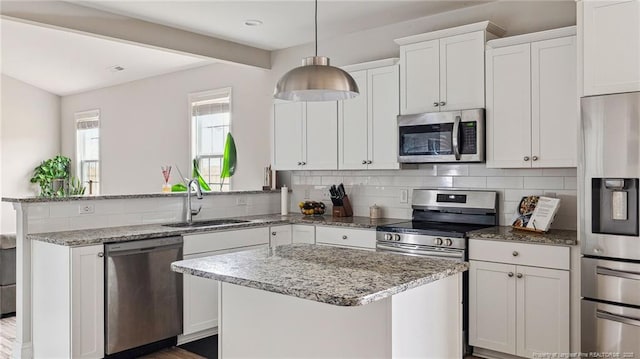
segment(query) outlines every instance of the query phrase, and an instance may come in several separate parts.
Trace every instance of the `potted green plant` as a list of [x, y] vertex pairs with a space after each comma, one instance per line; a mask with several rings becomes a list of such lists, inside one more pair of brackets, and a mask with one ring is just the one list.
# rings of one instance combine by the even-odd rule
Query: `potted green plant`
[[64, 196], [66, 193], [65, 185], [66, 187], [70, 174], [69, 170], [71, 159], [64, 156], [58, 155], [50, 159], [44, 161], [38, 166], [34, 170], [33, 176], [30, 180], [31, 183], [37, 183], [40, 187], [40, 195], [44, 197], [55, 197]]

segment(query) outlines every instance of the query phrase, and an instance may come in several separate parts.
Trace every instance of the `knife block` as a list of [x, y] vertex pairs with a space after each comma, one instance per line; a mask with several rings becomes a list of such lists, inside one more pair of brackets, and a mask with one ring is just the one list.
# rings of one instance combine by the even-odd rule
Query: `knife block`
[[347, 195], [345, 195], [342, 199], [342, 206], [338, 206], [334, 205], [332, 213], [333, 217], [351, 217], [353, 216], [353, 212], [351, 204], [349, 199]]

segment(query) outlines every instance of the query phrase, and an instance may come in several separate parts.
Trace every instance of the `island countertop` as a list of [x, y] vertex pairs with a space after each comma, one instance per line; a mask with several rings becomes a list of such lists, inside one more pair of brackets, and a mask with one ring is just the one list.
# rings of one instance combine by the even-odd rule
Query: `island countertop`
[[442, 259], [409, 256], [385, 252], [376, 252], [353, 249], [307, 244], [294, 244], [269, 248], [265, 248], [174, 262], [171, 267], [174, 271], [257, 289], [339, 306], [355, 306], [364, 305], [455, 274], [468, 270], [468, 263]]

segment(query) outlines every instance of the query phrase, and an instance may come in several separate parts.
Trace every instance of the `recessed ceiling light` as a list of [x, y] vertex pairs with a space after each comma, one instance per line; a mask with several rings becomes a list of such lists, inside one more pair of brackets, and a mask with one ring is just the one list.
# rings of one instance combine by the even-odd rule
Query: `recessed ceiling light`
[[112, 72], [118, 72], [123, 71], [126, 69], [123, 67], [118, 65], [114, 65], [116, 66], [109, 67], [109, 70]]
[[259, 20], [254, 19], [250, 19], [248, 20], [247, 20], [243, 23], [247, 26], [259, 26], [263, 24], [263, 22]]

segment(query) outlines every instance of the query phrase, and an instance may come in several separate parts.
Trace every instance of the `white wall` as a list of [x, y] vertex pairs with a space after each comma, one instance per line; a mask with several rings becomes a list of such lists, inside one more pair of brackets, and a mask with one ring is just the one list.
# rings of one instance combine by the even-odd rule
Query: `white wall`
[[[4, 197], [15, 197], [32, 196], [38, 194], [38, 186], [29, 182], [34, 168], [42, 161], [57, 155], [60, 151], [60, 97], [10, 77], [3, 74], [1, 78], [1, 99], [0, 162], [1, 192]], [[15, 233], [15, 212], [11, 204], [2, 202], [0, 216], [0, 233]]]
[[[558, 0], [554, 1], [535, 0], [531, 1], [499, 1], [420, 18], [319, 41], [318, 55], [330, 57], [332, 65], [340, 66], [399, 56], [399, 46], [392, 40], [403, 37], [488, 20], [492, 21], [506, 30], [506, 36], [510, 36], [568, 26], [576, 25], [576, 5], [574, 0]], [[313, 42], [308, 44], [272, 52], [272, 69], [275, 83], [280, 76], [293, 67], [300, 66], [301, 59], [313, 55]], [[319, 36], [322, 40], [322, 31], [320, 27]]]
[[[269, 82], [269, 71], [240, 65], [232, 65], [220, 63], [154, 77], [62, 98], [62, 150], [65, 155], [75, 158], [74, 112], [92, 109], [101, 109], [101, 167], [102, 194], [123, 194], [159, 192], [162, 186], [161, 165], [177, 164], [185, 176], [190, 176], [190, 150], [189, 137], [190, 123], [188, 99], [190, 93], [232, 86], [232, 133], [235, 139], [238, 152], [238, 168], [232, 179], [232, 190], [262, 189], [263, 168], [269, 164], [269, 128], [272, 88]], [[172, 172], [172, 183], [177, 182], [178, 175], [174, 168]]]

